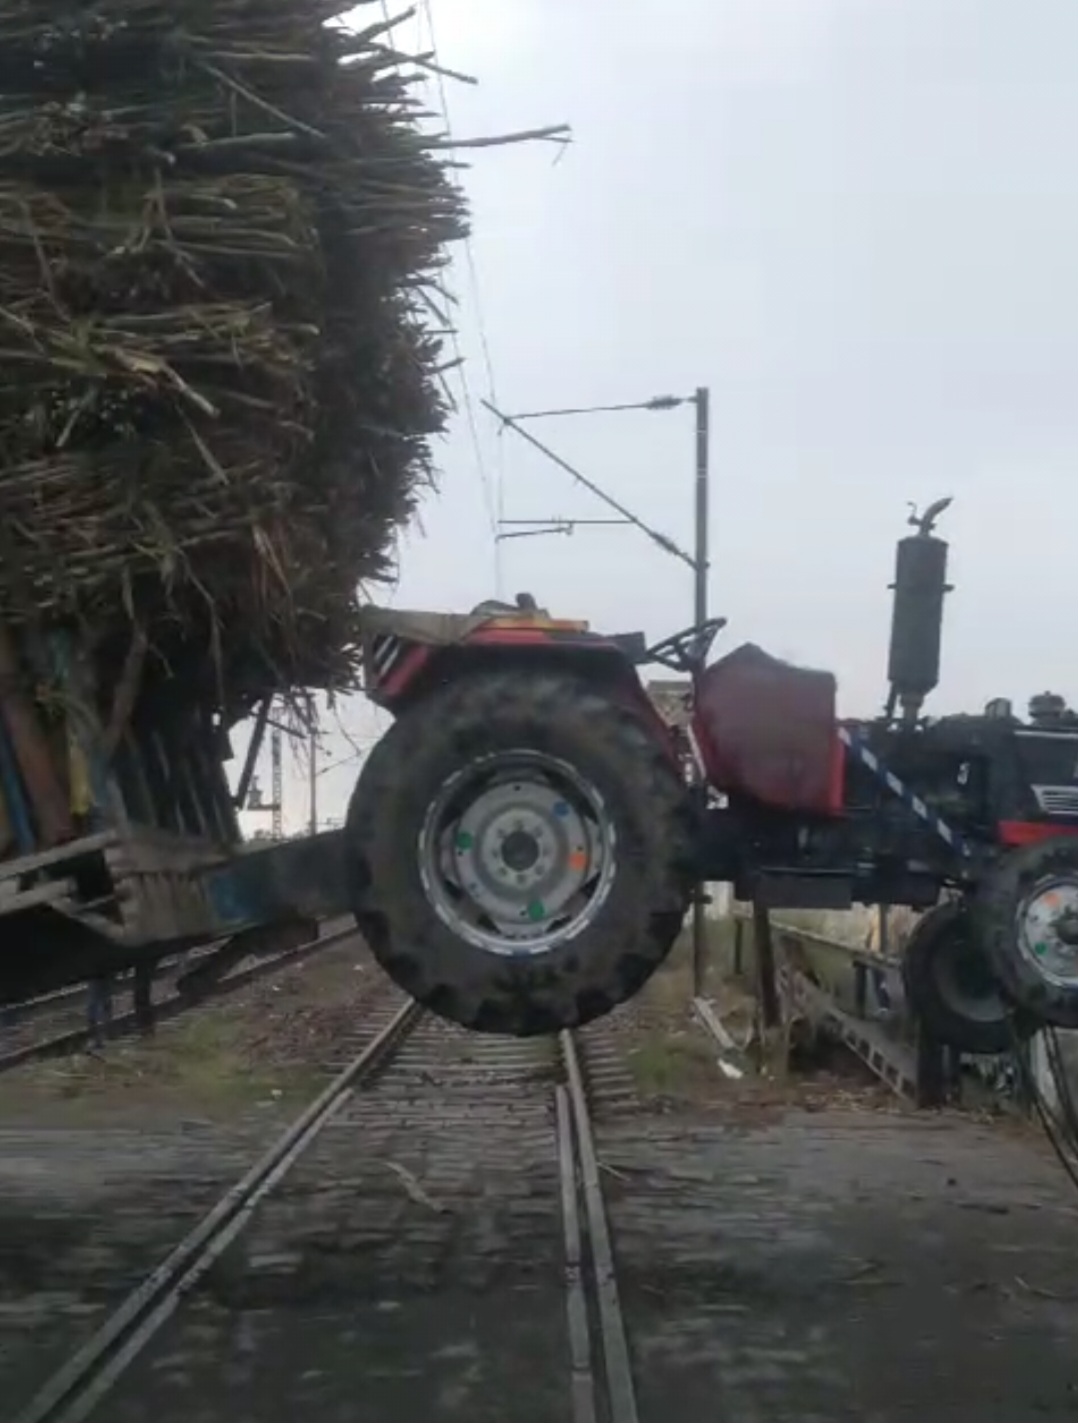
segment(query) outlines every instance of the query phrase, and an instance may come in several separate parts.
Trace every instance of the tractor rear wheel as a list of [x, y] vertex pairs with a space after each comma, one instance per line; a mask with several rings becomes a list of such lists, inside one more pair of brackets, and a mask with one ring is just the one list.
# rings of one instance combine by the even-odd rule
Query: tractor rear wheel
[[467, 675], [405, 712], [369, 756], [350, 806], [347, 826], [356, 918], [381, 966], [401, 988], [440, 1015], [477, 1031], [527, 1036], [582, 1025], [633, 996], [662, 962], [681, 929], [693, 888], [692, 818], [686, 788], [668, 747], [643, 716], [585, 680], [555, 672], [521, 670]]
[[985, 881], [975, 903], [978, 932], [989, 954], [993, 968], [1007, 997], [1035, 1023], [1070, 1029], [1078, 1027], [1078, 839], [1061, 836], [1004, 853]]
[[910, 1009], [939, 1043], [962, 1052], [981, 1055], [999, 1055], [1013, 1048], [1015, 1031], [1012, 1011], [1000, 991], [987, 952], [977, 941], [967, 904], [957, 901], [937, 906], [919, 919], [904, 947], [902, 963], [904, 989]]

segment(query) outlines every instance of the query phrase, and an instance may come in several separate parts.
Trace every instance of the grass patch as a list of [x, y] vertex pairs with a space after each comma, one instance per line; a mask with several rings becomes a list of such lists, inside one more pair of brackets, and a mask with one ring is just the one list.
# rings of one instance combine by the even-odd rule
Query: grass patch
[[59, 1062], [35, 1066], [0, 1082], [0, 1116], [60, 1108], [65, 1119], [92, 1118], [97, 1111], [123, 1113], [137, 1108], [211, 1119], [232, 1116], [244, 1109], [261, 1105], [291, 1108], [311, 1095], [325, 1075], [303, 1064], [284, 1070], [252, 1060], [243, 1027], [218, 1010], [212, 1009], [165, 1027], [150, 1040], [111, 1043], [102, 1054], [81, 1054]]
[[683, 1030], [663, 1033], [660, 1029], [646, 1032], [636, 1046], [629, 1051], [628, 1062], [635, 1086], [642, 1096], [673, 1098], [694, 1095], [702, 1088], [713, 1091], [716, 1083], [715, 1049], [701, 1028], [691, 1027]]
[[218, 1009], [211, 1009], [177, 1025], [176, 1030], [162, 1033], [153, 1044], [139, 1044], [137, 1064], [140, 1080], [180, 1094], [185, 1100], [225, 1109], [269, 1099], [295, 1100], [310, 1095], [314, 1082], [323, 1076], [310, 1066], [294, 1065], [287, 1069], [259, 1060], [251, 1051], [249, 1025]]
[[[632, 1023], [632, 1036], [626, 1047], [626, 1058], [638, 1092], [645, 1098], [692, 1101], [711, 1100], [725, 1081], [718, 1066], [719, 1048], [707, 1030], [698, 1022], [692, 1010], [694, 984], [691, 930], [684, 932], [666, 960], [628, 1010]], [[724, 955], [732, 961], [732, 925], [727, 921], [708, 921], [702, 989], [704, 996], [714, 999], [722, 1016], [735, 1035], [741, 1035], [752, 1018], [753, 1003], [744, 986], [730, 981], [724, 972]]]

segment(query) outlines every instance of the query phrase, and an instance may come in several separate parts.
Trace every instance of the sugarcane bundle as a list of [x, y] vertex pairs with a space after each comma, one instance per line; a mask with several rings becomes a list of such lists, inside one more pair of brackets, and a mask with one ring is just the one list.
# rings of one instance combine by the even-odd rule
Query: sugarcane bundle
[[387, 573], [392, 540], [430, 476], [429, 437], [444, 425], [439, 336], [424, 321], [447, 244], [464, 233], [464, 208], [382, 22], [347, 29], [333, 21], [340, 0], [113, 0], [67, 5], [0, 0], [0, 620], [15, 630], [63, 624], [93, 650], [98, 684], [114, 682], [134, 640], [150, 651], [144, 666], [199, 665], [199, 680], [234, 710], [279, 689], [346, 684], [352, 672], [359, 585]]

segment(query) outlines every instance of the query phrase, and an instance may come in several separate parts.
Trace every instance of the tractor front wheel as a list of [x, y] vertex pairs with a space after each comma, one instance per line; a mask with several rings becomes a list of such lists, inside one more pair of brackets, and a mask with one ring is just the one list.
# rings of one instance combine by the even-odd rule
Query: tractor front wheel
[[1005, 994], [1036, 1024], [1070, 1029], [1078, 1027], [1078, 838], [1061, 836], [1005, 853], [986, 878], [975, 904], [977, 928]]
[[1014, 1013], [1000, 992], [988, 954], [978, 942], [967, 905], [959, 900], [937, 906], [919, 919], [902, 951], [903, 982], [907, 1001], [914, 1014], [937, 1041], [956, 1050], [977, 1055], [999, 1055], [1011, 1050], [1015, 1041]]
[[347, 833], [354, 876], [356, 916], [379, 963], [401, 988], [442, 1016], [475, 1030], [525, 1036], [581, 1025], [635, 995], [662, 961], [679, 933], [692, 891], [692, 824], [685, 787], [670, 749], [640, 713], [573, 675], [522, 670], [467, 675], [404, 713], [368, 758], [350, 808]]

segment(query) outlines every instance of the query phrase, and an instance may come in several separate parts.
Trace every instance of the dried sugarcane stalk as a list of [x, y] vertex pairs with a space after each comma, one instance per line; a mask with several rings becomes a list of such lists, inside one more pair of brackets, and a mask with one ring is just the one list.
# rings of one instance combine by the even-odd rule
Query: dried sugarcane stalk
[[110, 704], [93, 708], [113, 751], [150, 701], [228, 723], [270, 696], [356, 684], [361, 588], [391, 572], [395, 535], [433, 482], [430, 442], [448, 417], [443, 346], [449, 307], [440, 278], [452, 244], [468, 230], [455, 150], [497, 142], [566, 140], [561, 128], [456, 143], [432, 128], [419, 85], [438, 65], [430, 53], [402, 63], [395, 24], [361, 5], [349, 29], [336, 21], [346, 0], [100, 0], [89, 6], [0, 0], [0, 617], [16, 642], [37, 625], [64, 627], [87, 651], [94, 686], [112, 690]]
[[122, 740], [128, 729], [138, 698], [148, 650], [148, 638], [141, 625], [133, 631], [128, 651], [120, 678], [113, 696], [110, 716], [103, 735], [102, 750], [106, 762], [111, 763]]
[[[149, 0], [110, 0], [82, 8], [0, 2], [0, 515], [19, 586], [0, 568], [0, 609], [16, 626], [30, 614], [86, 623], [98, 648], [115, 648], [132, 613], [153, 643], [201, 636], [206, 615], [213, 617], [223, 660], [241, 679], [223, 690], [237, 702], [305, 683], [336, 685], [353, 676], [357, 586], [387, 571], [393, 535], [430, 479], [428, 437], [442, 427], [447, 409], [435, 378], [439, 340], [425, 330], [416, 289], [445, 262], [445, 244], [464, 233], [464, 204], [423, 129], [422, 111], [381, 18], [357, 32], [325, 26], [340, 7], [317, 0], [157, 4]], [[97, 680], [124, 684], [123, 656]]]
[[0, 718], [9, 737], [31, 806], [42, 846], [51, 847], [71, 839], [74, 833], [68, 802], [52, 761], [48, 746], [31, 699], [25, 693], [15, 647], [7, 626], [0, 620]]

